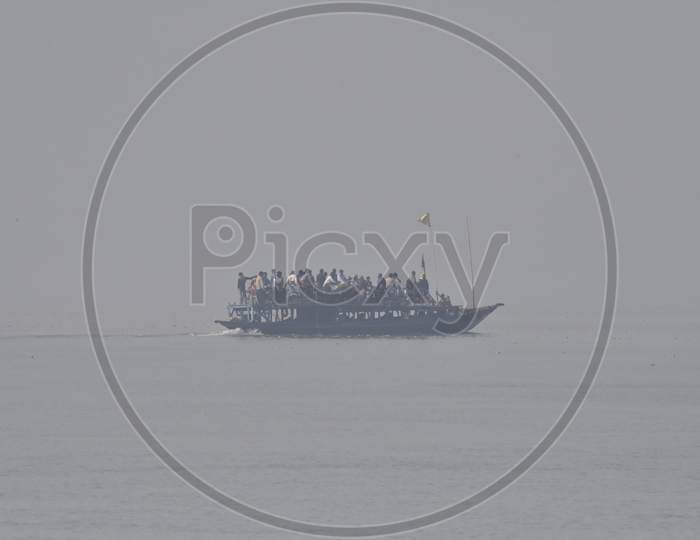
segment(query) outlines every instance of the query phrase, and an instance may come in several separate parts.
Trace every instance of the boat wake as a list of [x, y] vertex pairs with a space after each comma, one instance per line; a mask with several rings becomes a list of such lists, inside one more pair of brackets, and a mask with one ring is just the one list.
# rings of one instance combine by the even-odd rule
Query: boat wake
[[194, 336], [199, 338], [204, 337], [218, 337], [227, 336], [242, 337], [261, 336], [263, 335], [259, 330], [255, 329], [243, 330], [245, 329], [236, 328], [238, 329], [227, 329], [217, 332], [206, 333], [198, 334], [193, 334]]

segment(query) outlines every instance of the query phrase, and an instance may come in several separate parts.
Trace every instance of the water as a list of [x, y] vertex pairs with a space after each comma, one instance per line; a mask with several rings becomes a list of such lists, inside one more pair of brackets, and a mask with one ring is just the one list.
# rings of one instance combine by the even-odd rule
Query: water
[[[485, 324], [481, 333], [449, 338], [273, 338], [222, 333], [169, 336], [113, 336], [105, 339], [119, 378], [141, 416], [170, 451], [210, 483], [252, 505], [295, 519], [337, 524], [365, 524], [409, 518], [448, 505], [473, 493], [503, 473], [539, 441], [565, 406], [583, 372], [594, 333], [593, 326], [559, 322], [546, 325]], [[661, 325], [640, 322], [618, 327], [596, 385], [570, 429], [537, 466], [509, 489], [464, 516], [402, 537], [440, 539], [469, 536], [492, 538], [694, 538], [700, 526], [700, 377], [698, 324], [685, 322]], [[150, 452], [130, 428], [108, 392], [86, 337], [0, 337], [2, 376], [0, 383], [0, 538], [276, 538], [298, 536], [251, 522], [211, 503], [176, 478]]]

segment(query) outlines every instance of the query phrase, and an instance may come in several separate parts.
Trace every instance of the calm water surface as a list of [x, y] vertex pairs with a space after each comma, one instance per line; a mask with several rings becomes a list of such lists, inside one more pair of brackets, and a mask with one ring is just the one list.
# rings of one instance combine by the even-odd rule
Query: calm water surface
[[[349, 339], [273, 338], [225, 334], [164, 336], [112, 336], [106, 340], [118, 376], [142, 418], [171, 452], [209, 482], [252, 505], [290, 518], [338, 524], [366, 524], [407, 518], [448, 505], [473, 493], [507, 470], [544, 435], [568, 401], [586, 365], [594, 331], [591, 325], [556, 323], [541, 326], [485, 325], [482, 333], [450, 338], [365, 338]], [[700, 341], [695, 323], [660, 326], [640, 322], [619, 325], [594, 390], [569, 430], [537, 466], [507, 490], [472, 512], [435, 527], [402, 536], [406, 538], [442, 539], [468, 536], [492, 538], [695, 538], [700, 526]], [[1, 378], [0, 387], [0, 538], [290, 538], [298, 536], [248, 521], [204, 499], [162, 466], [128, 425], [107, 390], [86, 337], [0, 337]]]

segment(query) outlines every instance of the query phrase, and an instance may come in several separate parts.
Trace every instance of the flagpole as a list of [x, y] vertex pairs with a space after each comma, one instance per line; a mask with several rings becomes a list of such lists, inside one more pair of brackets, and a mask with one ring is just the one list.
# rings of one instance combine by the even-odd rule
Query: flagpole
[[[435, 234], [432, 228], [432, 224], [430, 214], [431, 213], [427, 212], [423, 214], [418, 218], [419, 222], [429, 227], [430, 242], [432, 242], [433, 250], [433, 254], [435, 277], [435, 285], [434, 289], [436, 298], [438, 293], [438, 277], [437, 258], [436, 247]], [[422, 256], [423, 273], [424, 272], [427, 280], [427, 272], [425, 268], [425, 264]]]
[[430, 221], [429, 229], [432, 237], [433, 253], [434, 260], [433, 265], [435, 273], [435, 296], [437, 302], [438, 296], [438, 279], [437, 264], [436, 249], [435, 234], [432, 228], [432, 224]]

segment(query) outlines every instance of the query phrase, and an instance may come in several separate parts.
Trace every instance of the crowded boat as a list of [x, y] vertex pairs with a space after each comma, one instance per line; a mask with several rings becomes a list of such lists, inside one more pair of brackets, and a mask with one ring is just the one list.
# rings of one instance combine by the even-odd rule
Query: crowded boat
[[379, 273], [373, 281], [370, 275], [358, 274], [349, 275], [343, 269], [326, 271], [322, 268], [315, 274], [311, 269], [293, 270], [285, 275], [281, 270], [259, 271], [253, 275], [246, 275], [242, 272], [238, 273], [237, 286], [240, 305], [255, 306], [264, 306], [271, 303], [281, 305], [305, 300], [322, 302], [328, 299], [343, 299], [378, 304], [386, 300], [390, 302], [405, 301], [413, 304], [447, 306], [451, 305], [450, 297], [438, 292], [431, 294], [430, 286], [424, 269], [419, 276], [414, 270], [403, 282], [397, 272]]

